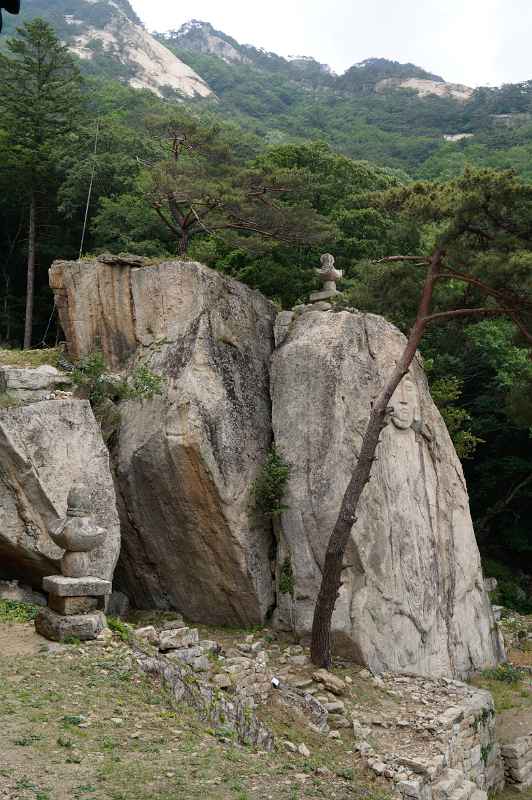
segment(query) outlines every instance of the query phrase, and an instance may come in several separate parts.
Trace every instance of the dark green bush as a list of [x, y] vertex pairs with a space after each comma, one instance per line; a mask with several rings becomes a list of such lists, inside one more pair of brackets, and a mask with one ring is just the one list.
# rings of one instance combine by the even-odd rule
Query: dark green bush
[[259, 476], [253, 485], [253, 493], [257, 510], [263, 514], [273, 517], [278, 515], [287, 508], [281, 504], [289, 477], [290, 469], [273, 445]]

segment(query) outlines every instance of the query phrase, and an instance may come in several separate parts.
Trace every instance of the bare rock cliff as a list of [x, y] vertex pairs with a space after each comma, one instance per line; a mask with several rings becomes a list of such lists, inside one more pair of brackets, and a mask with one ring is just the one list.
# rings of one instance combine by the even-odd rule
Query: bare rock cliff
[[167, 262], [152, 266], [98, 262], [56, 262], [50, 273], [71, 355], [76, 358], [99, 347], [115, 370], [137, 358], [164, 378], [164, 394], [149, 401], [130, 401], [122, 406], [122, 425], [113, 455], [124, 541], [118, 571], [118, 583], [139, 607], [177, 608], [190, 618], [206, 622], [245, 625], [263, 622], [274, 601], [271, 562], [274, 541], [268, 523], [252, 513], [252, 486], [271, 444], [271, 411], [269, 391], [269, 362], [273, 346], [274, 307], [263, 296], [199, 264], [189, 262]]
[[[56, 262], [50, 275], [71, 355], [77, 358], [99, 347], [114, 370], [140, 361], [164, 378], [164, 393], [148, 401], [129, 401], [122, 405], [122, 422], [113, 454], [123, 542], [117, 576], [119, 585], [139, 607], [175, 608], [197, 621], [237, 625], [263, 622], [274, 607], [274, 624], [304, 636], [309, 634], [325, 551], [357, 455], [372, 403], [404, 346], [404, 335], [382, 318], [367, 314], [311, 310], [278, 314], [263, 296], [196, 263], [171, 261], [151, 266], [134, 257], [107, 257], [100, 261]], [[497, 631], [485, 590], [462, 469], [444, 423], [431, 398], [421, 364], [416, 362], [393, 398], [393, 412], [383, 434], [372, 479], [365, 493], [346, 557], [347, 566], [333, 622], [337, 651], [376, 670], [461, 677], [498, 662], [502, 656]], [[275, 540], [268, 522], [252, 513], [252, 485], [266, 459], [273, 432], [277, 447], [292, 469]], [[272, 332], [274, 319], [277, 348], [273, 351]]]

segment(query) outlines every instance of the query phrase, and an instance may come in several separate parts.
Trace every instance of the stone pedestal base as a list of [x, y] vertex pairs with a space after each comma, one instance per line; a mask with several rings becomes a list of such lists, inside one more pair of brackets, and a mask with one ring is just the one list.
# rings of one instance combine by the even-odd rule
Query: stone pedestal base
[[110, 594], [112, 587], [111, 583], [102, 579], [94, 577], [71, 578], [60, 575], [43, 577], [43, 590], [59, 597], [78, 597], [85, 596], [96, 597], [103, 596]]
[[39, 612], [35, 621], [35, 627], [37, 632], [49, 640], [62, 642], [71, 637], [83, 641], [95, 639], [106, 627], [105, 615], [99, 611], [91, 613], [64, 616], [48, 608], [43, 608]]
[[48, 600], [48, 607], [57, 613], [63, 616], [79, 615], [88, 613], [99, 610], [103, 610], [104, 598], [82, 596], [78, 597], [61, 597], [50, 593]]
[[326, 289], [321, 291], [310, 293], [310, 302], [312, 303], [317, 302], [323, 300], [327, 300], [341, 294], [343, 294], [335, 289]]

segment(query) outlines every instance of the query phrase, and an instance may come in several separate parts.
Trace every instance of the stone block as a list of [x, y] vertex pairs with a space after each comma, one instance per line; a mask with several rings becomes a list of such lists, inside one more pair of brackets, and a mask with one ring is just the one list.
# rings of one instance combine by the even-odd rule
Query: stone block
[[528, 764], [524, 766], [519, 768], [510, 768], [508, 771], [508, 777], [515, 782], [524, 783], [528, 784], [532, 782], [532, 765]]
[[221, 646], [218, 642], [211, 640], [200, 640], [199, 645], [203, 649], [205, 653], [218, 654], [221, 652]]
[[178, 629], [181, 629], [185, 627], [185, 623], [182, 615], [176, 615], [174, 619], [164, 622], [161, 626], [161, 631], [170, 631]]
[[37, 368], [5, 366], [0, 366], [0, 392], [8, 392], [13, 398], [22, 402], [35, 402], [49, 399], [53, 396], [53, 392], [58, 389], [69, 389], [73, 383], [71, 377], [50, 365], [43, 365]]
[[193, 665], [196, 660], [201, 658], [204, 655], [203, 650], [199, 647], [186, 647], [179, 649], [173, 649], [167, 653], [167, 657], [173, 660], [177, 660], [189, 664]]
[[49, 640], [61, 642], [70, 637], [83, 641], [95, 639], [106, 627], [106, 622], [104, 614], [98, 611], [86, 614], [70, 616], [63, 616], [48, 608], [43, 608], [39, 612], [35, 621], [35, 627], [37, 632]]
[[397, 789], [404, 797], [413, 798], [416, 800], [421, 797], [421, 786], [420, 782], [416, 781], [400, 781], [397, 785]]
[[318, 291], [310, 294], [310, 302], [312, 303], [321, 301], [325, 301], [342, 293], [335, 289], [329, 289], [327, 290]]
[[210, 663], [208, 657], [204, 655], [196, 657], [192, 660], [191, 665], [195, 672], [208, 672], [210, 667]]
[[111, 582], [96, 577], [68, 578], [61, 575], [43, 577], [43, 590], [58, 597], [76, 597], [85, 596], [98, 597], [105, 596], [111, 593], [112, 586]]
[[177, 650], [183, 648], [191, 647], [199, 643], [199, 634], [197, 629], [191, 629], [183, 626], [183, 628], [166, 631], [161, 632], [159, 648], [163, 652], [171, 650]]
[[336, 695], [342, 695], [346, 689], [346, 685], [343, 680], [324, 669], [320, 669], [313, 673], [313, 678], [316, 682], [320, 683], [330, 692]]
[[57, 613], [63, 616], [68, 616], [86, 614], [98, 610], [102, 610], [103, 603], [101, 598], [93, 597], [61, 597], [50, 593], [48, 600], [48, 607]]
[[159, 645], [159, 635], [156, 630], [154, 626], [146, 626], [141, 628], [137, 628], [135, 631], [135, 636], [145, 640], [149, 643], [155, 645]]
[[527, 737], [520, 737], [510, 744], [504, 745], [501, 750], [502, 754], [504, 758], [519, 758], [526, 754], [530, 748], [530, 744]]

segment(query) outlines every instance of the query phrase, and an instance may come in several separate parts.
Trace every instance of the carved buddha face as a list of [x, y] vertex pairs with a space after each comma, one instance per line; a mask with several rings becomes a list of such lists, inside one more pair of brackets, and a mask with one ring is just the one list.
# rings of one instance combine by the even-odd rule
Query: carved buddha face
[[419, 419], [417, 391], [416, 387], [412, 379], [407, 375], [400, 383], [393, 396], [391, 402], [392, 411], [391, 416], [391, 421], [397, 429], [406, 430], [412, 426], [415, 420]]

